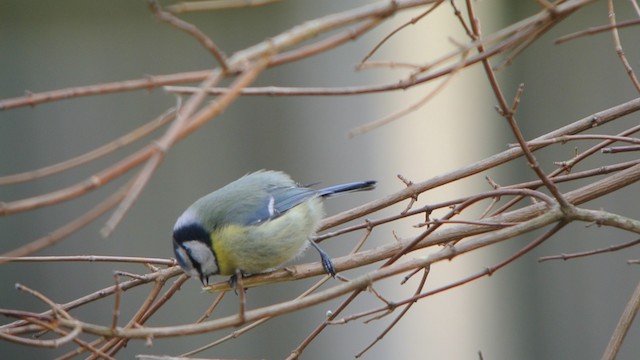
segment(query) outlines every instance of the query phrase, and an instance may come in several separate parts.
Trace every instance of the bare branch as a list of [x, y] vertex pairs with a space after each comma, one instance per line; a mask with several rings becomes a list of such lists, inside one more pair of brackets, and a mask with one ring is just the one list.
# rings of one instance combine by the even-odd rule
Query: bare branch
[[622, 345], [622, 343], [640, 307], [640, 283], [639, 283], [626, 306], [615, 329], [602, 357], [603, 360], [611, 360], [615, 359]]

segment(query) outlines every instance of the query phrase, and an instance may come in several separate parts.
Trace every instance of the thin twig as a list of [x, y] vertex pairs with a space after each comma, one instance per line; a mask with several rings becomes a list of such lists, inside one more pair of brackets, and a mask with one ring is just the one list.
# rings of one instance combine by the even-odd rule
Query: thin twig
[[[182, 274], [182, 270], [176, 266], [143, 276], [141, 279], [135, 279], [120, 283], [120, 288], [125, 291], [138, 286], [144, 284], [154, 281], [160, 277], [164, 277], [168, 278]], [[64, 304], [60, 304], [60, 308], [68, 311], [114, 294], [116, 290], [116, 286], [109, 286]], [[0, 326], [0, 331], [4, 329], [16, 327], [24, 325], [24, 321], [18, 321], [16, 322]], [[50, 310], [40, 314], [40, 316], [45, 316], [49, 315], [53, 312]]]
[[435, 88], [420, 99], [415, 103], [403, 109], [379, 119], [373, 121], [367, 124], [358, 127], [349, 131], [348, 136], [352, 138], [359, 135], [372, 131], [372, 130], [386, 125], [411, 113], [416, 111], [424, 106], [443, 90], [458, 73], [462, 69], [467, 65], [466, 60], [468, 53], [465, 51], [462, 55], [462, 59], [457, 63], [458, 67], [452, 70], [448, 76]]
[[[162, 277], [158, 277], [153, 287], [134, 315], [130, 320], [123, 328], [128, 329], [134, 329], [144, 324], [144, 317], [154, 303], [166, 281], [166, 279]], [[127, 344], [129, 340], [127, 337], [120, 337], [116, 336], [111, 339], [99, 349], [112, 355]], [[111, 332], [116, 333], [118, 328], [114, 329], [111, 329]], [[95, 355], [88, 358], [91, 360], [95, 359]]]
[[[403, 308], [401, 312], [385, 329], [382, 333], [377, 336], [375, 340], [370, 343], [370, 344], [357, 354], [355, 355], [356, 359], [361, 357], [370, 349], [387, 335], [395, 326], [407, 313], [411, 308], [417, 301], [409, 303]], [[418, 286], [415, 291], [414, 296], [421, 293], [426, 283], [427, 278], [429, 274], [429, 267], [425, 267], [423, 275]]]
[[[602, 148], [611, 144], [616, 141], [609, 139], [597, 144], [575, 156], [571, 159], [567, 161], [563, 161], [561, 164], [561, 168], [556, 169], [549, 174], [549, 178], [556, 178], [558, 174], [565, 172], [569, 172], [575, 165], [602, 149]], [[494, 214], [498, 214], [508, 209], [522, 199], [515, 198], [494, 212]], [[640, 125], [637, 125], [618, 134], [617, 136], [626, 137], [640, 130]], [[539, 138], [532, 141], [539, 141], [543, 138]], [[560, 138], [563, 136], [559, 136], [556, 138]], [[530, 141], [529, 146], [532, 146]], [[542, 185], [541, 181], [540, 185]]]
[[633, 70], [629, 62], [626, 57], [623, 49], [618, 31], [618, 27], [616, 25], [616, 18], [613, 0], [608, 0], [608, 16], [610, 21], [612, 38], [615, 46], [615, 50], [632, 84], [635, 88], [637, 92], [640, 92], [640, 83]]
[[[209, 318], [213, 312], [215, 310], [222, 300], [224, 296], [228, 292], [220, 292], [219, 294], [209, 307], [202, 316], [195, 321], [195, 323], [200, 323]], [[194, 354], [184, 354], [181, 356], [187, 356], [192, 355]]]
[[[156, 142], [155, 150], [152, 156], [136, 178], [126, 196], [101, 231], [102, 235], [106, 237], [112, 232], [142, 191], [170, 147], [188, 132], [194, 131], [226, 110], [239, 95], [240, 90], [253, 82], [269, 63], [270, 56], [268, 55], [257, 61], [235, 80], [231, 86], [230, 91], [222, 95], [215, 101], [208, 104], [197, 112], [195, 108], [205, 100], [205, 91], [201, 90], [190, 99], [179, 113], [177, 119], [167, 131], [163, 137]], [[221, 79], [221, 73], [214, 71], [201, 87], [203, 89], [212, 85]]]
[[620, 29], [626, 27], [640, 25], [640, 19], [632, 19], [634, 20], [629, 20], [612, 24], [591, 27], [581, 31], [572, 33], [558, 38], [554, 41], [554, 44], [560, 44], [565, 42], [571, 40], [587, 35], [593, 35], [608, 31], [614, 28]]
[[184, 1], [167, 7], [167, 9], [173, 13], [195, 12], [200, 11], [206, 11], [221, 10], [237, 8], [255, 7], [267, 5], [278, 2], [283, 0], [205, 0], [201, 1]]
[[[75, 87], [39, 93], [29, 93], [28, 95], [0, 101], [0, 110], [26, 106], [34, 106], [42, 103], [84, 96], [145, 89], [151, 89], [164, 85], [201, 81], [208, 76], [210, 70], [195, 71], [168, 75], [150, 76], [146, 78], [79, 87]], [[387, 3], [374, 4], [355, 9], [340, 16], [333, 15], [317, 20], [323, 25], [318, 28], [310, 27], [291, 29], [281, 35], [282, 39], [291, 39], [295, 42], [300, 42], [309, 38], [322, 31], [328, 31], [352, 22], [361, 20], [366, 17], [378, 17], [396, 11], [436, 2], [435, 0], [395, 0], [392, 6]], [[528, 28], [533, 24], [543, 24], [549, 20], [551, 16], [547, 13], [540, 13], [501, 30], [484, 40], [490, 42], [507, 37]], [[422, 83], [445, 75], [453, 69], [454, 65], [442, 71], [418, 77], [413, 83], [396, 82], [375, 88], [366, 92], [377, 92], [389, 90], [404, 90], [409, 86]], [[241, 63], [263, 54], [272, 45], [262, 43], [235, 55], [229, 63], [234, 64], [236, 60]], [[595, 0], [572, 0], [559, 5], [555, 8], [558, 14], [569, 14]], [[488, 56], [496, 54], [503, 50], [509, 44], [500, 44], [493, 49], [489, 49], [483, 54], [470, 58], [468, 63], [473, 64]], [[440, 62], [458, 55], [457, 51], [434, 63], [433, 66]], [[469, 49], [477, 47], [479, 43], [475, 42], [465, 47]], [[518, 41], [515, 37], [511, 43]]]
[[188, 33], [201, 43], [201, 45], [211, 52], [214, 57], [218, 62], [222, 69], [223, 73], [227, 73], [229, 69], [226, 56], [211, 39], [194, 25], [190, 23], [178, 18], [169, 12], [163, 11], [156, 0], [147, 0], [148, 5], [151, 10], [158, 19], [171, 25], [178, 29]]
[[[109, 219], [101, 231], [102, 237], [108, 237], [112, 232], [138, 197], [170, 148], [178, 140], [179, 135], [190, 121], [190, 117], [204, 100], [204, 91], [201, 90], [192, 96], [183, 108], [179, 109], [176, 118], [161, 138], [153, 143], [155, 150], [143, 168], [133, 182], [118, 207]], [[211, 86], [221, 80], [222, 74], [217, 71], [212, 71], [208, 78], [201, 85], [202, 89]]]
[[74, 340], [81, 334], [82, 328], [79, 326], [74, 326], [72, 331], [63, 336], [59, 338], [48, 340], [30, 339], [16, 336], [5, 333], [0, 331], [0, 338], [5, 340], [24, 345], [29, 346], [40, 347], [57, 348], [70, 342]]
[[[539, 202], [517, 210], [485, 219], [494, 222], [513, 222], [518, 224], [510, 227], [495, 229], [473, 225], [461, 225], [448, 227], [438, 232], [431, 233], [428, 239], [421, 240], [416, 245], [416, 238], [423, 237], [424, 233], [397, 243], [388, 244], [378, 248], [360, 252], [354, 255], [341, 258], [334, 258], [334, 264], [339, 271], [360, 267], [384, 260], [389, 261], [392, 257], [408, 248], [415, 250], [429, 246], [450, 243], [465, 237], [489, 233], [494, 234], [520, 230], [523, 221], [529, 221], [540, 214], [556, 217], [545, 225], [549, 225], [563, 216], [558, 216], [559, 207], [549, 207], [545, 202]], [[577, 206], [584, 202], [592, 200], [640, 180], [640, 163], [632, 167], [590, 184], [565, 194], [568, 200]], [[282, 281], [289, 281], [293, 279], [300, 279], [324, 274], [321, 263], [317, 262], [309, 264], [291, 266], [284, 270], [279, 270], [266, 274], [252, 276], [245, 278], [245, 286], [254, 286]], [[604, 212], [598, 212], [592, 213], [585, 210], [574, 209], [572, 213], [566, 216], [582, 221], [593, 222], [608, 226], [613, 226], [639, 233], [640, 225], [636, 226], [636, 222], [630, 219]], [[210, 291], [229, 291], [228, 282], [222, 282], [211, 285], [206, 289]], [[473, 203], [476, 199], [469, 198], [468, 203]], [[490, 193], [486, 193], [482, 195], [488, 198]]]
[[436, 9], [445, 1], [439, 0], [433, 4], [430, 8], [417, 16], [413, 17], [409, 21], [398, 27], [385, 36], [382, 40], [378, 42], [360, 62], [360, 64], [356, 67], [360, 69], [364, 67], [368, 60], [370, 58], [376, 53], [379, 48], [393, 36], [398, 33], [402, 30], [407, 27], [415, 24], [423, 18], [428, 15]]
[[117, 205], [123, 199], [128, 188], [127, 184], [88, 211], [66, 224], [44, 236], [5, 253], [0, 258], [0, 265], [5, 261], [12, 261], [13, 258], [17, 258], [29, 255], [57, 243], [90, 223]]
[[[503, 261], [493, 266], [486, 268], [480, 272], [463, 279], [429, 291], [424, 293], [421, 293], [395, 303], [394, 305], [399, 306], [412, 303], [421, 299], [458, 287], [486, 276], [490, 276], [530, 251], [548, 239], [567, 224], [563, 222], [561, 222], [556, 224], [553, 228], [549, 230]], [[368, 316], [376, 312], [381, 312], [386, 310], [386, 307], [368, 311], [366, 313], [354, 315], [349, 319], [352, 320], [364, 316]]]
[[[488, 60], [484, 59], [482, 62], [484, 69], [496, 97], [499, 103], [499, 111], [509, 124], [510, 127], [522, 149], [524, 154], [533, 170], [560, 205], [564, 211], [568, 211], [573, 207], [570, 203], [566, 201], [553, 182], [551, 182], [541, 168], [531, 150], [526, 144], [524, 137], [517, 124], [515, 117], [515, 111], [520, 100], [523, 90], [523, 85], [521, 84], [516, 95], [512, 106], [509, 106], [503, 94], [494, 72]], [[479, 22], [475, 15], [475, 12], [471, 1], [467, 0], [467, 7], [469, 14], [470, 21], [474, 35], [479, 39], [481, 38], [481, 32]], [[485, 52], [484, 45], [479, 45], [477, 49], [479, 53]]]
[[0, 263], [5, 262], [103, 262], [126, 263], [139, 263], [146, 264], [144, 263], [172, 266], [178, 265], [174, 259], [153, 258], [141, 257], [119, 256], [89, 255], [79, 255], [77, 256], [45, 256], [23, 257], [0, 257]]
[[144, 323], [164, 305], [180, 288], [189, 278], [189, 276], [185, 274], [181, 274], [173, 283], [169, 289], [145, 312], [143, 316], [140, 317], [139, 323], [142, 324]]
[[53, 315], [68, 319], [72, 319], [68, 312], [59, 305], [54, 302], [43, 294], [35, 290], [31, 289], [24, 285], [18, 283], [14, 285], [17, 290], [25, 292], [33, 296], [46, 304], [51, 308]]
[[173, 120], [175, 113], [175, 109], [171, 108], [162, 115], [138, 128], [111, 142], [98, 148], [71, 159], [52, 165], [31, 171], [0, 177], [0, 185], [6, 185], [39, 179], [43, 177], [53, 175], [90, 162], [107, 155], [144, 137]]
[[542, 262], [552, 260], [566, 260], [583, 257], [590, 256], [607, 252], [613, 252], [629, 247], [640, 244], [640, 239], [636, 240], [617, 245], [613, 245], [608, 247], [599, 249], [582, 252], [570, 254], [564, 254], [540, 257], [537, 261]]
[[[270, 67], [292, 62], [324, 52], [334, 48], [348, 41], [352, 41], [358, 38], [379, 24], [383, 19], [376, 17], [369, 20], [367, 20], [351, 29], [347, 29], [343, 31], [328, 37], [324, 40], [320, 40], [312, 44], [304, 46], [274, 55], [269, 64]], [[245, 95], [244, 88], [241, 94]]]
[[[581, 134], [577, 135], [565, 135], [555, 138], [543, 140], [536, 141], [536, 140], [527, 142], [527, 146], [544, 144], [546, 145], [558, 143], [565, 143], [569, 141], [576, 140], [609, 140], [609, 143], [616, 142], [626, 142], [634, 144], [640, 144], [640, 139], [626, 136], [617, 135], [595, 134]], [[518, 144], [511, 144], [508, 146], [521, 146]], [[638, 129], [637, 125], [634, 129]], [[627, 132], [631, 129], [629, 129], [624, 132]]]

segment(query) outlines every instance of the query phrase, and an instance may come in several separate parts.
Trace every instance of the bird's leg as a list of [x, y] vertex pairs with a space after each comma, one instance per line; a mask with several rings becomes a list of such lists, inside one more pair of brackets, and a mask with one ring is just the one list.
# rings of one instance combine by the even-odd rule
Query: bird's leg
[[310, 239], [309, 240], [309, 241], [313, 247], [317, 250], [320, 255], [322, 264], [325, 271], [328, 274], [335, 278], [336, 274], [336, 270], [332, 261], [328, 254], [323, 251], [315, 242], [314, 240]]
[[237, 274], [232, 274], [234, 275], [231, 275], [228, 281], [230, 288], [232, 288], [236, 294], [237, 296], [237, 290], [238, 278]]
[[239, 320], [239, 323], [242, 324], [245, 322], [245, 301], [246, 303], [245, 294], [245, 290], [243, 284], [243, 280], [242, 282], [243, 276], [241, 269], [237, 269], [235, 274], [236, 284], [240, 291], [239, 294], [239, 312], [238, 316]]
[[229, 287], [233, 289], [235, 294], [238, 295], [238, 289], [240, 289], [242, 293], [246, 292], [246, 290], [243, 286], [243, 282], [242, 281], [246, 274], [244, 274], [241, 270], [237, 269], [235, 273], [229, 277], [228, 284], [229, 282]]

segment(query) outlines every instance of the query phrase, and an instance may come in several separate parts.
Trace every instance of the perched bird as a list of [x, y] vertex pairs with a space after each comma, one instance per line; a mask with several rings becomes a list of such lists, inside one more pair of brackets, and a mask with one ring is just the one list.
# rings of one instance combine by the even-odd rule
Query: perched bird
[[310, 243], [319, 252], [325, 272], [334, 276], [336, 272], [330, 257], [315, 244], [313, 238], [324, 215], [323, 199], [343, 193], [374, 189], [376, 181], [355, 182], [317, 190], [296, 184], [286, 173], [275, 171], [258, 171], [245, 176], [197, 200], [178, 218], [173, 230], [173, 246], [176, 259], [185, 273], [199, 278], [206, 287], [210, 275], [232, 275], [232, 282], [237, 271], [242, 275], [262, 273], [277, 268], [302, 253]]

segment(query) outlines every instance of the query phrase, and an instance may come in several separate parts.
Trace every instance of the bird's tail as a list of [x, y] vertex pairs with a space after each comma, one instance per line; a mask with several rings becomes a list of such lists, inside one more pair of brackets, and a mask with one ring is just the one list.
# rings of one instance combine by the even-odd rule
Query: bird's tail
[[323, 197], [330, 197], [345, 193], [359, 191], [363, 191], [375, 189], [376, 181], [362, 181], [360, 182], [356, 182], [339, 185], [333, 186], [318, 190], [319, 195]]

